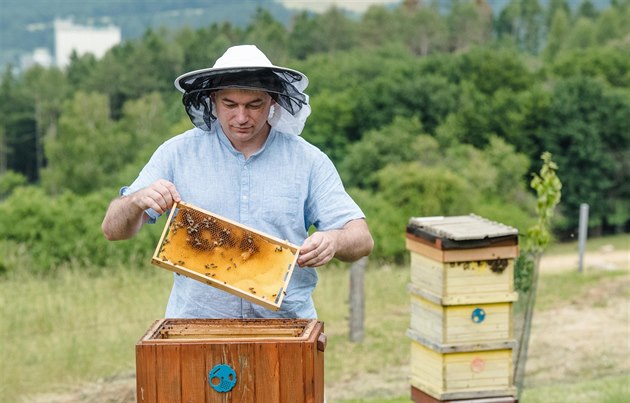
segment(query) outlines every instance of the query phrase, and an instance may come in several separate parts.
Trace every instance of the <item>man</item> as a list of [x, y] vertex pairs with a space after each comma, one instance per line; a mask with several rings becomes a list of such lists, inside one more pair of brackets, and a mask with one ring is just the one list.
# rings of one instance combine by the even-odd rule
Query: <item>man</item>
[[[181, 200], [258, 230], [301, 246], [297, 264], [301, 267], [294, 270], [281, 309], [275, 312], [186, 277], [175, 275], [165, 317], [218, 318], [279, 317], [302, 318], [316, 318], [316, 312], [310, 295], [318, 282], [315, 267], [325, 265], [334, 257], [344, 261], [353, 261], [372, 252], [373, 243], [363, 213], [345, 191], [335, 168], [327, 156], [299, 136], [310, 111], [309, 100], [304, 91], [308, 83], [307, 77], [298, 71], [273, 65], [259, 49], [252, 45], [230, 47], [213, 67], [187, 73], [176, 79], [175, 86], [184, 93], [183, 100], [187, 113], [196, 127], [167, 141], [160, 146], [132, 184], [121, 189], [121, 196], [111, 202], [102, 225], [103, 232], [109, 241], [132, 238], [146, 222], [151, 223]], [[318, 230], [309, 236], [308, 231], [312, 224]]]

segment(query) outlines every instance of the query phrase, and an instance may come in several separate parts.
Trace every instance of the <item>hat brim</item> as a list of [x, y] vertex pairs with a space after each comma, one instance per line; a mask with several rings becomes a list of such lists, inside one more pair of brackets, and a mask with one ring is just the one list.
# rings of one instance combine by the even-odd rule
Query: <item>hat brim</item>
[[[182, 93], [196, 89], [186, 89], [184, 83], [190, 80], [194, 80], [201, 77], [210, 77], [229, 73], [250, 71], [252, 72], [264, 70], [299, 76], [300, 78], [295, 80], [301, 84], [299, 85], [302, 91], [308, 86], [308, 79], [306, 75], [296, 70], [278, 66], [248, 66], [246, 67], [236, 67], [214, 68], [209, 68], [192, 71], [181, 75], [174, 82], [175, 87]], [[208, 90], [216, 90], [222, 88], [216, 88], [214, 89], [205, 89]], [[229, 88], [237, 88], [237, 86], [232, 86]]]

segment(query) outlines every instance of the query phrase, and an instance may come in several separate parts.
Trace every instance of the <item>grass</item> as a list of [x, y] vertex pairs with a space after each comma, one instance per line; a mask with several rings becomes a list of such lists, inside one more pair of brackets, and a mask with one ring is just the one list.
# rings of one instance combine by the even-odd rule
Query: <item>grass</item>
[[14, 275], [0, 280], [0, 333], [2, 340], [0, 344], [0, 401], [13, 402], [18, 400], [18, 396], [46, 391], [68, 384], [84, 382], [125, 372], [135, 372], [135, 344], [153, 321], [163, 316], [164, 308], [170, 287], [171, 277], [168, 273], [151, 268], [133, 269], [120, 267], [111, 269], [99, 276], [90, 276], [79, 269], [65, 268], [57, 276], [41, 278], [30, 275]]
[[[72, 385], [135, 372], [135, 344], [154, 320], [162, 317], [172, 281], [170, 272], [156, 268], [144, 262], [132, 268], [122, 267], [111, 268], [96, 276], [74, 266], [61, 270], [57, 276], [42, 278], [26, 274], [13, 274], [0, 277], [0, 338], [0, 402], [16, 402], [22, 396], [45, 392], [62, 391]], [[347, 394], [335, 400], [346, 402], [410, 402], [406, 370], [409, 354], [409, 342], [405, 333], [409, 323], [409, 298], [406, 286], [410, 278], [407, 267], [369, 267], [366, 273], [365, 337], [362, 343], [350, 343], [348, 332], [348, 303], [349, 273], [347, 265], [331, 266], [320, 269], [320, 283], [313, 295], [320, 319], [324, 321], [328, 342], [326, 353], [326, 384], [347, 389]], [[593, 379], [584, 374], [571, 383], [530, 388], [524, 391], [521, 402], [575, 401], [614, 402], [628, 400], [628, 375]], [[570, 301], [589, 291], [589, 286], [602, 281], [614, 281], [620, 272], [568, 273], [541, 276], [536, 309], [545, 309]], [[385, 372], [398, 382], [394, 387], [385, 387], [365, 397], [353, 388], [353, 380], [377, 379]], [[625, 242], [623, 237], [615, 237], [614, 242]]]
[[630, 374], [607, 377], [601, 379], [589, 380], [582, 380], [578, 382], [548, 386], [525, 390], [520, 401], [523, 403], [548, 403], [557, 402], [590, 403], [596, 402], [603, 403], [624, 403], [630, 401]]
[[[572, 271], [541, 276], [539, 280], [538, 291], [536, 297], [536, 309], [541, 310], [545, 310], [562, 303], [579, 301], [592, 285], [602, 281], [612, 281], [616, 278], [628, 275], [628, 271], [618, 270], [616, 271], [590, 271], [582, 273]], [[602, 295], [596, 303], [606, 305], [606, 295]], [[630, 290], [626, 289], [622, 291], [626, 297], [630, 297]]]
[[[604, 246], [610, 245], [616, 250], [630, 250], [630, 233], [626, 234], [623, 234], [587, 239], [585, 247], [587, 252], [592, 252], [599, 251]], [[576, 240], [571, 242], [553, 243], [544, 254], [551, 256], [569, 254], [577, 254], [578, 250], [578, 242]]]
[[409, 297], [406, 287], [409, 281], [409, 271], [399, 267], [369, 268], [366, 273], [365, 284], [366, 295], [364, 339], [362, 343], [349, 343], [348, 321], [349, 311], [348, 297], [349, 291], [349, 270], [344, 266], [338, 267], [332, 266], [320, 270], [320, 282], [314, 294], [314, 298], [320, 320], [324, 321], [328, 341], [326, 353], [331, 359], [326, 360], [326, 377], [330, 380], [343, 380], [352, 378], [358, 374], [366, 372], [371, 373], [379, 372], [384, 367], [398, 367], [408, 362], [409, 346], [405, 333], [409, 323]]

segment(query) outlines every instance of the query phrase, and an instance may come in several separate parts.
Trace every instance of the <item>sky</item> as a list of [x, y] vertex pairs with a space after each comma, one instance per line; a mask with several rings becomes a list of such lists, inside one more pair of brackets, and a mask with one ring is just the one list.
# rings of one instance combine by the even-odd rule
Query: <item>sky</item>
[[363, 12], [370, 6], [376, 4], [393, 4], [400, 3], [402, 0], [280, 0], [287, 8], [306, 9], [316, 12], [323, 12], [333, 5], [335, 5], [340, 8], [358, 12]]

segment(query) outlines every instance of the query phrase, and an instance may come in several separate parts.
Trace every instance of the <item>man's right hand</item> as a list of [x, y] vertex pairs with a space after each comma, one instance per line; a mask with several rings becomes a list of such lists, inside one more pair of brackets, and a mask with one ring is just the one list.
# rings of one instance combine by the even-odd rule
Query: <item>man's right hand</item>
[[149, 217], [145, 214], [145, 210], [150, 208], [161, 214], [172, 208], [173, 204], [181, 201], [181, 197], [177, 191], [174, 184], [164, 179], [160, 179], [152, 184], [129, 195], [114, 199], [110, 204], [102, 224], [102, 230], [105, 236], [109, 240], [115, 240], [128, 239], [134, 236], [140, 229], [144, 223], [148, 221]]
[[174, 184], [164, 179], [161, 179], [148, 186], [135, 192], [129, 196], [133, 205], [142, 211], [150, 208], [156, 211], [157, 213], [162, 214], [171, 208], [175, 202], [180, 202], [181, 198]]

